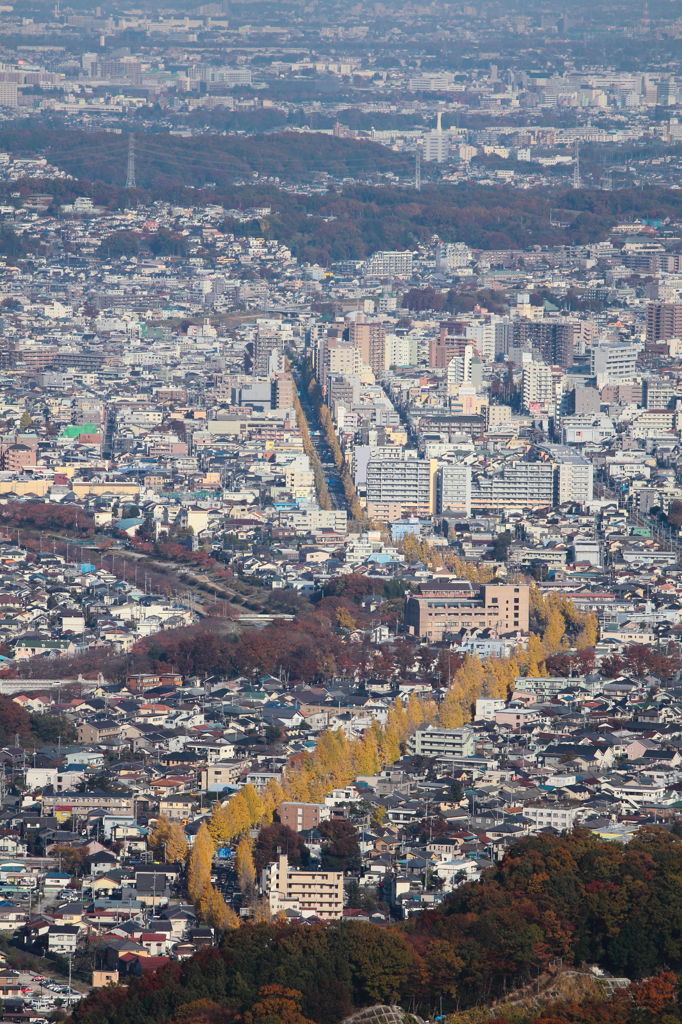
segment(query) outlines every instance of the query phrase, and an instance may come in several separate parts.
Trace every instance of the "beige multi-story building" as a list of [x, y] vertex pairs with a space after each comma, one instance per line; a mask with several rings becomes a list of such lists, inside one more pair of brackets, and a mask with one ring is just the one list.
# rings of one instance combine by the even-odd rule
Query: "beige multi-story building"
[[319, 353], [319, 379], [326, 384], [329, 375], [338, 374], [349, 377], [354, 377], [359, 373], [361, 362], [361, 353], [356, 343], [347, 341], [341, 338], [330, 338], [321, 343]]
[[351, 323], [349, 327], [349, 339], [351, 344], [358, 349], [362, 362], [371, 368], [375, 373], [379, 373], [387, 368], [387, 354], [386, 331], [382, 322], [358, 320]]
[[290, 408], [294, 407], [296, 395], [296, 388], [294, 380], [290, 373], [286, 372], [277, 375], [274, 381], [274, 407], [278, 409]]
[[434, 581], [420, 586], [416, 595], [408, 599], [406, 609], [406, 624], [411, 634], [437, 641], [442, 640], [445, 635], [458, 633], [463, 629], [490, 628], [500, 635], [529, 632], [529, 586], [519, 584], [484, 584], [478, 587], [465, 580], [450, 581]]
[[341, 919], [343, 915], [343, 872], [315, 870], [302, 870], [291, 868], [286, 854], [280, 854], [275, 862], [264, 868], [262, 875], [262, 889], [271, 914], [289, 910], [298, 911], [304, 917], [316, 917], [322, 920], [334, 920]]
[[236, 784], [244, 767], [244, 761], [232, 759], [226, 761], [218, 762], [209, 765], [201, 770], [200, 782], [202, 791], [205, 792], [211, 789], [221, 790], [232, 785]]

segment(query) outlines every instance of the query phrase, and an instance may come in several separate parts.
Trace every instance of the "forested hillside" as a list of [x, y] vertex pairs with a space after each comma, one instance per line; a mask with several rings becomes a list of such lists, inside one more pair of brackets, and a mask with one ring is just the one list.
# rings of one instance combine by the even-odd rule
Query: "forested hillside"
[[[206, 134], [190, 138], [165, 132], [147, 132], [136, 135], [136, 178], [139, 188], [157, 193], [166, 188], [202, 187], [210, 183], [222, 188], [250, 178], [253, 174], [303, 182], [312, 180], [316, 174], [325, 173], [336, 177], [408, 173], [412, 165], [410, 158], [373, 142], [338, 138], [322, 133], [283, 132], [256, 136]], [[128, 142], [128, 135], [103, 131], [90, 131], [30, 121], [8, 122], [0, 126], [0, 149], [19, 155], [41, 154], [77, 178], [119, 185], [124, 184]]]
[[[210, 135], [188, 138], [158, 132], [137, 136], [136, 161], [137, 190], [130, 193], [124, 189], [127, 135], [53, 127], [29, 121], [0, 125], [0, 148], [16, 155], [41, 154], [74, 176], [74, 180], [26, 181], [10, 189], [26, 196], [35, 190], [54, 195], [58, 204], [86, 194], [108, 209], [158, 199], [187, 204], [220, 203], [231, 211], [267, 207], [272, 212], [247, 222], [228, 217], [223, 226], [227, 231], [276, 239], [290, 247], [296, 257], [325, 264], [346, 259], [363, 259], [374, 251], [413, 248], [437, 235], [447, 241], [460, 241], [479, 249], [525, 248], [538, 244], [583, 244], [605, 238], [613, 225], [623, 220], [679, 218], [682, 213], [682, 195], [674, 189], [556, 190], [441, 182], [425, 184], [419, 194], [411, 188], [412, 158], [371, 142], [343, 139], [317, 133], [281, 133], [254, 136]], [[320, 180], [320, 175], [327, 175], [328, 190], [308, 194], [305, 185]], [[563, 210], [563, 228], [550, 223], [551, 210]], [[280, 187], [276, 178], [283, 184], [297, 182], [298, 190]]]
[[[335, 1024], [359, 1006], [397, 1001], [428, 1016], [441, 1004], [448, 1011], [479, 1007], [538, 976], [560, 957], [566, 965], [588, 963], [637, 981], [663, 970], [682, 972], [682, 839], [661, 828], [646, 830], [627, 846], [602, 842], [581, 831], [566, 837], [542, 835], [521, 842], [479, 882], [463, 886], [440, 907], [404, 924], [382, 927], [360, 922], [287, 926], [279, 923], [246, 925], [226, 933], [219, 948], [207, 950], [174, 968], [133, 981], [127, 991], [118, 988], [96, 992], [75, 1010], [77, 1024], [158, 1024], [165, 1021], [222, 1024], [230, 1021]], [[597, 999], [592, 1016], [589, 1001], [566, 1013], [565, 1020], [674, 1023], [679, 1018], [676, 989], [666, 980], [635, 988], [609, 1016]], [[563, 1019], [534, 1017], [545, 1024]]]

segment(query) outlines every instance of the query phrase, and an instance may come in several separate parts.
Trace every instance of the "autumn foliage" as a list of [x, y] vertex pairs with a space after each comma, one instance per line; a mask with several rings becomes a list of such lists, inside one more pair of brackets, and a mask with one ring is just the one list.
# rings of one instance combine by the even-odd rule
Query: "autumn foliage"
[[[514, 1024], [556, 1024], [677, 1024], [679, 1020], [676, 973], [682, 971], [682, 893], [678, 881], [682, 874], [682, 839], [659, 827], [645, 830], [629, 844], [604, 843], [581, 831], [565, 837], [539, 835], [515, 845], [502, 862], [487, 872], [482, 882], [463, 885], [436, 909], [400, 925], [381, 927], [354, 921], [304, 925], [252, 924], [225, 933], [220, 948], [205, 951], [168, 972], [161, 986], [153, 977], [133, 981], [126, 992], [125, 1013], [115, 990], [94, 993], [74, 1010], [76, 1024], [153, 1024], [182, 1019], [182, 1007], [204, 999], [207, 1019], [214, 1003], [239, 1019], [256, 1021], [270, 1006], [295, 1021], [298, 1015], [317, 1024], [336, 1024], [356, 1008], [377, 1003], [401, 1003], [428, 1017], [441, 1002], [446, 1011], [471, 1009], [470, 1024], [494, 1021], [495, 1016], [478, 1008], [551, 970], [560, 957], [565, 966], [595, 964], [617, 976], [634, 979], [636, 984], [611, 999], [559, 1004], [513, 1016]], [[500, 1022], [512, 1021], [500, 1011]]]

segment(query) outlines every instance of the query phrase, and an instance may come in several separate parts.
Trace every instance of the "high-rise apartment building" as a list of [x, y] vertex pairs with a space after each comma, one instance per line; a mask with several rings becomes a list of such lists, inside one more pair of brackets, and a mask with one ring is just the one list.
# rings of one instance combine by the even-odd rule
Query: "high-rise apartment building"
[[617, 341], [613, 342], [602, 342], [594, 347], [591, 351], [591, 373], [596, 379], [597, 387], [602, 387], [609, 384], [617, 384], [633, 382], [638, 378], [637, 362], [640, 349], [640, 345], [632, 341]]
[[450, 272], [468, 268], [473, 260], [472, 250], [465, 243], [460, 242], [458, 243], [442, 243], [437, 247], [436, 262], [437, 269], [443, 272]]
[[480, 378], [480, 361], [475, 358], [475, 351], [473, 345], [466, 344], [461, 353], [453, 357], [448, 365], [447, 370], [448, 389], [464, 384], [479, 383], [474, 378], [474, 367], [478, 367], [478, 372], [477, 377]]
[[653, 344], [658, 341], [673, 338], [682, 338], [682, 303], [652, 302], [647, 307], [646, 334], [646, 344]]
[[471, 492], [472, 474], [470, 465], [458, 463], [441, 466], [438, 471], [436, 478], [436, 510], [441, 513], [460, 514], [468, 517], [471, 513]]
[[386, 332], [383, 323], [376, 321], [357, 320], [350, 323], [349, 331], [349, 343], [358, 350], [361, 362], [370, 367], [374, 373], [382, 373], [387, 367], [387, 349]]
[[435, 461], [403, 456], [401, 452], [402, 457], [392, 458], [381, 456], [371, 457], [367, 466], [367, 512], [370, 519], [389, 521], [409, 515], [430, 516], [434, 509], [434, 479], [436, 467]]
[[346, 376], [355, 376], [359, 373], [361, 362], [361, 357], [357, 344], [340, 338], [330, 338], [321, 342], [318, 350], [320, 367], [319, 378], [321, 382], [326, 383], [328, 376], [332, 374], [340, 374]]
[[276, 334], [266, 329], [259, 330], [253, 343], [253, 356], [252, 363], [254, 375], [266, 377], [275, 372], [280, 372], [284, 369], [283, 340]]
[[438, 335], [430, 339], [429, 346], [429, 366], [433, 368], [445, 368], [455, 356], [462, 355], [467, 344], [466, 330], [468, 325], [466, 321], [460, 320], [449, 320], [441, 323]]
[[562, 458], [557, 465], [556, 484], [556, 496], [557, 504], [576, 503], [583, 505], [589, 504], [594, 499], [594, 486], [593, 465], [578, 452], [572, 451]]
[[289, 373], [281, 373], [276, 376], [273, 382], [273, 389], [272, 402], [273, 408], [279, 409], [294, 408], [296, 393], [296, 388], [293, 376]]
[[349, 410], [359, 401], [360, 393], [360, 383], [355, 377], [347, 377], [341, 374], [330, 374], [327, 379], [327, 403], [334, 411], [338, 405], [342, 405]]
[[476, 475], [472, 480], [471, 489], [471, 510], [520, 509], [543, 507], [552, 507], [555, 503], [555, 468], [549, 463], [518, 460], [508, 463], [495, 472]]
[[535, 455], [540, 463], [553, 466], [554, 472], [554, 504], [575, 503], [586, 505], [593, 501], [594, 493], [594, 471], [592, 463], [579, 451], [567, 445], [551, 444], [544, 444], [535, 448]]
[[526, 319], [519, 319], [514, 323], [513, 330], [514, 345], [523, 348], [530, 345], [545, 363], [567, 367], [572, 363], [575, 349], [577, 330], [576, 324], [572, 321], [543, 319], [535, 321]]
[[0, 82], [0, 107], [10, 108], [14, 109], [18, 107], [18, 87], [16, 83], [8, 82]]
[[555, 375], [551, 366], [533, 361], [524, 366], [522, 378], [522, 384], [523, 404], [524, 408], [532, 412], [538, 411], [550, 414], [554, 414], [556, 402], [556, 390]]

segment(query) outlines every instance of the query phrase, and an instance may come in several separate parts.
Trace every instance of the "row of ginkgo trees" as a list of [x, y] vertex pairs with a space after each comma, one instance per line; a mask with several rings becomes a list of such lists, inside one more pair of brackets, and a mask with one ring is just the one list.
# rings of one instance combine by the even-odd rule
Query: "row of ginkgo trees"
[[150, 836], [149, 845], [168, 860], [187, 861], [187, 890], [201, 920], [219, 930], [238, 926], [238, 918], [211, 881], [213, 857], [218, 846], [236, 843], [236, 868], [241, 891], [251, 901], [256, 919], [264, 915], [264, 909], [256, 898], [256, 874], [253, 856], [252, 832], [270, 823], [278, 806], [285, 800], [321, 801], [330, 790], [347, 785], [360, 775], [372, 775], [399, 758], [410, 735], [418, 728], [437, 720], [437, 706], [434, 700], [420, 700], [413, 694], [404, 705], [399, 699], [390, 706], [384, 726], [375, 721], [358, 738], [348, 739], [343, 731], [324, 730], [312, 752], [294, 756], [286, 770], [282, 785], [272, 778], [261, 795], [249, 782], [226, 801], [214, 803], [209, 819], [201, 823], [190, 851], [182, 826], [161, 816]]
[[546, 672], [544, 658], [565, 648], [593, 646], [599, 636], [595, 614], [578, 612], [570, 601], [552, 596], [545, 598], [533, 586], [530, 597], [534, 620], [543, 629], [542, 634], [531, 632], [526, 648], [517, 648], [511, 656], [484, 660], [468, 654], [453, 674], [440, 706], [432, 699], [420, 699], [413, 693], [405, 703], [398, 699], [391, 703], [384, 726], [375, 721], [357, 737], [349, 740], [343, 730], [322, 732], [313, 750], [291, 758], [281, 785], [272, 778], [261, 795], [248, 783], [225, 801], [214, 804], [209, 820], [201, 823], [190, 852], [182, 826], [161, 816], [149, 840], [151, 848], [162, 852], [167, 860], [187, 861], [187, 891], [201, 919], [221, 931], [238, 925], [239, 919], [210, 880], [216, 846], [236, 843], [236, 868], [241, 890], [250, 900], [256, 917], [266, 914], [255, 895], [256, 885], [252, 832], [272, 822], [275, 811], [284, 800], [321, 802], [333, 789], [343, 787], [360, 776], [370, 776], [399, 759], [411, 734], [424, 725], [436, 723], [452, 729], [470, 722], [478, 697], [508, 698], [519, 675], [540, 676]]

